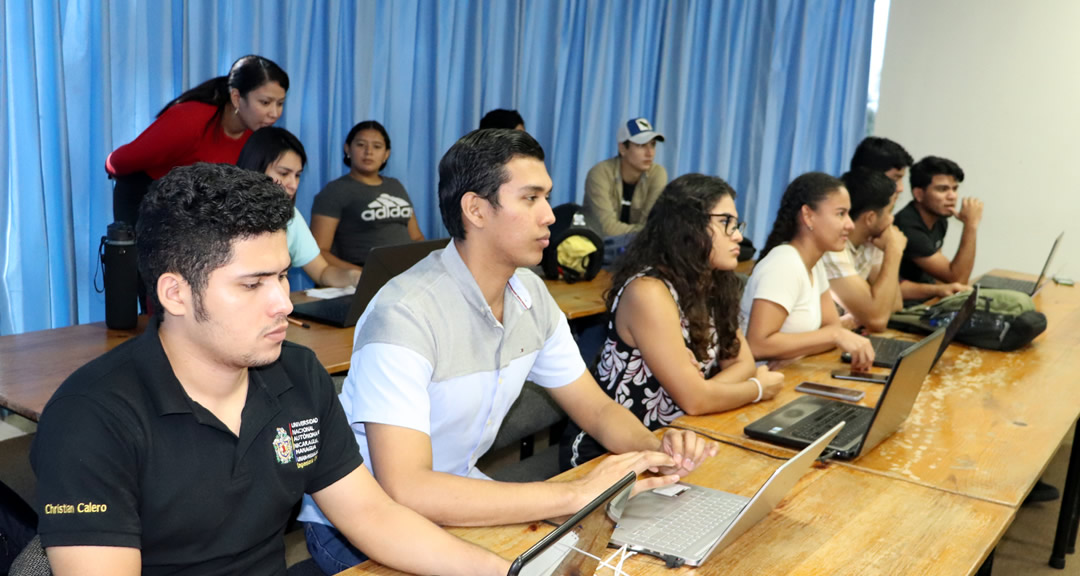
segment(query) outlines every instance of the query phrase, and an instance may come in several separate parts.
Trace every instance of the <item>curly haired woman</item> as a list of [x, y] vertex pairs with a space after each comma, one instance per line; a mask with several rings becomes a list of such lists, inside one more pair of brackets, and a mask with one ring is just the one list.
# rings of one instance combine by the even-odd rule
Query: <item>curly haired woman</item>
[[[668, 184], [651, 211], [643, 229], [633, 240], [614, 271], [613, 285], [606, 298], [610, 316], [606, 341], [593, 373], [601, 388], [636, 415], [649, 430], [666, 426], [680, 416], [720, 412], [774, 397], [781, 387], [784, 375], [756, 365], [738, 323], [740, 282], [734, 273], [744, 224], [738, 220], [734, 191], [723, 179], [699, 174], [686, 174]], [[563, 438], [559, 456], [563, 467], [575, 466], [605, 452], [597, 442], [571, 423]]]

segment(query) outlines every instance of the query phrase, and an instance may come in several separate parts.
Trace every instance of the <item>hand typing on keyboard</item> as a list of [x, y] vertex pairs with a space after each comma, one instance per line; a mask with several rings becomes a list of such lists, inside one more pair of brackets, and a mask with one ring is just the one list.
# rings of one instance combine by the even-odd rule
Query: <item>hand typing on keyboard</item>
[[686, 476], [707, 458], [715, 455], [718, 448], [717, 444], [689, 431], [683, 430], [668, 429], [663, 436], [661, 443], [661, 451], [669, 455], [674, 462], [674, 466], [669, 468], [660, 468], [661, 474], [676, 474], [681, 477]]
[[874, 350], [870, 340], [838, 325], [832, 325], [833, 337], [836, 346], [844, 352], [848, 352], [852, 358], [851, 363], [853, 371], [867, 371], [871, 368], [874, 358]]

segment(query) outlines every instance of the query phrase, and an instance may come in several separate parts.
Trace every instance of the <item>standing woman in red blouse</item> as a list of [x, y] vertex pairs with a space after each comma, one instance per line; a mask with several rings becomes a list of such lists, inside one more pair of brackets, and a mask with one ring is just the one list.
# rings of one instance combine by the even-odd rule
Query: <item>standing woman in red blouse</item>
[[114, 219], [134, 225], [137, 218], [139, 205], [150, 183], [168, 173], [172, 168], [202, 162], [235, 164], [245, 143], [254, 130], [274, 124], [280, 116], [289, 85], [288, 76], [277, 64], [261, 56], [249, 55], [241, 58], [233, 64], [228, 75], [213, 78], [183, 93], [164, 107], [158, 114], [156, 120], [133, 141], [116, 149], [106, 159], [106, 171], [117, 180], [114, 192]]

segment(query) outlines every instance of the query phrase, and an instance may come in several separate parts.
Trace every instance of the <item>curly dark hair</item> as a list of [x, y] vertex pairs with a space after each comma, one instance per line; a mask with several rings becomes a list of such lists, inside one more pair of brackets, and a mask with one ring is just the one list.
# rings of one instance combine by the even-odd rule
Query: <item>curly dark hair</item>
[[773, 227], [759, 256], [758, 261], [762, 261], [771, 250], [782, 243], [792, 241], [798, 229], [799, 213], [803, 205], [807, 205], [816, 210], [819, 203], [834, 191], [844, 187], [844, 183], [840, 180], [827, 174], [819, 172], [809, 172], [799, 176], [788, 185], [782, 197]]
[[227, 264], [232, 258], [232, 241], [284, 230], [293, 213], [289, 198], [269, 176], [229, 165], [198, 163], [193, 165], [175, 168], [153, 184], [140, 206], [140, 215], [136, 229], [138, 266], [158, 317], [164, 314], [156, 289], [157, 280], [164, 273], [173, 272], [182, 276], [191, 286], [196, 319], [207, 320], [202, 297], [212, 271]]
[[[615, 296], [628, 279], [649, 267], [675, 288], [683, 315], [687, 319], [692, 351], [700, 361], [707, 359], [709, 346], [717, 345], [717, 360], [733, 358], [739, 353], [740, 345], [737, 335], [740, 292], [740, 282], [733, 271], [713, 270], [710, 266], [710, 255], [713, 243], [709, 212], [719, 200], [726, 196], [735, 199], [736, 194], [729, 184], [720, 178], [701, 174], [686, 174], [670, 182], [661, 194], [649, 214], [643, 229], [636, 235], [615, 267], [612, 286], [605, 295], [608, 311], [612, 310]], [[710, 340], [710, 318], [716, 329], [717, 339], [715, 343]]]

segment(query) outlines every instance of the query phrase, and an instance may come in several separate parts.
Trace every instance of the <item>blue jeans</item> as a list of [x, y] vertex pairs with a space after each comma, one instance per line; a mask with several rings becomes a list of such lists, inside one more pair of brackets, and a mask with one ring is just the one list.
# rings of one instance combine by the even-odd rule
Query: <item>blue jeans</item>
[[317, 565], [325, 574], [330, 575], [336, 574], [367, 560], [368, 558], [365, 554], [350, 544], [346, 538], [338, 531], [330, 526], [319, 523], [311, 522], [305, 524], [305, 535], [308, 551]]

